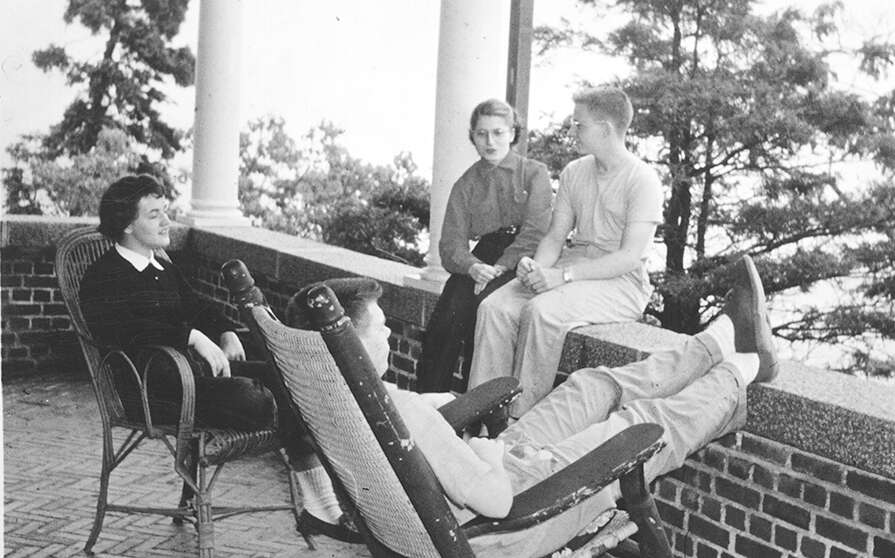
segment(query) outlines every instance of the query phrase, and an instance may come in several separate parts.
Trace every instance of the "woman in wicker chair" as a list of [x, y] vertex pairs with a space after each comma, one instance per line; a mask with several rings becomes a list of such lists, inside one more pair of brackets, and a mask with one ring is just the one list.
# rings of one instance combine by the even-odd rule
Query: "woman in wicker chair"
[[[318, 531], [347, 542], [361, 542], [359, 535], [339, 525], [342, 513], [329, 479], [303, 435], [286, 399], [273, 380], [273, 372], [265, 360], [247, 361], [245, 350], [234, 329], [237, 325], [226, 318], [214, 305], [204, 303], [187, 282], [175, 264], [155, 258], [155, 251], [169, 247], [171, 223], [166, 213], [168, 205], [163, 187], [151, 175], [125, 176], [110, 185], [101, 199], [99, 231], [117, 243], [86, 271], [81, 285], [80, 296], [89, 328], [98, 341], [108, 347], [123, 347], [141, 370], [149, 354], [139, 348], [146, 345], [169, 345], [187, 357], [195, 378], [197, 424], [207, 427], [246, 430], [268, 427], [275, 421], [302, 494], [303, 506], [299, 528], [305, 538]], [[180, 386], [176, 371], [163, 369], [153, 361], [152, 381], [148, 383], [150, 416], [155, 424], [177, 424], [180, 409]], [[133, 420], [144, 421], [139, 389], [130, 373], [116, 374], [116, 387], [127, 415]]]

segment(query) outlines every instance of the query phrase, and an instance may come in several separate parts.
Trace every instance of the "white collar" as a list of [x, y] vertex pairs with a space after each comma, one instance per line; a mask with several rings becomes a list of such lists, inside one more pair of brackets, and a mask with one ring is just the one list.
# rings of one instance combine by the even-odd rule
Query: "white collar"
[[149, 258], [116, 242], [115, 247], [118, 253], [134, 267], [139, 272], [144, 271], [150, 264], [159, 270], [164, 270], [163, 266], [156, 260], [154, 252]]

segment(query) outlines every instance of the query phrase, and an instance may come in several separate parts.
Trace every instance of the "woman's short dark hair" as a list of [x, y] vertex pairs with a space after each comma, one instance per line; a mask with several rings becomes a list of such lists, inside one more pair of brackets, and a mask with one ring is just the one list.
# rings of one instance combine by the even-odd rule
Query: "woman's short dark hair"
[[125, 176], [110, 185], [102, 196], [99, 207], [99, 213], [100, 223], [98, 227], [99, 232], [117, 242], [121, 240], [125, 229], [136, 219], [140, 200], [148, 196], [165, 197], [165, 189], [153, 176], [145, 174]]
[[368, 318], [367, 309], [369, 303], [378, 301], [382, 294], [382, 287], [375, 279], [361, 277], [330, 279], [308, 285], [299, 290], [290, 300], [287, 306], [285, 314], [285, 324], [291, 327], [301, 329], [312, 329], [308, 308], [304, 303], [308, 292], [313, 288], [322, 284], [327, 286], [332, 290], [348, 316], [357, 327], [363, 327]]
[[474, 108], [470, 117], [469, 140], [474, 144], [473, 132], [481, 116], [495, 116], [504, 118], [507, 122], [514, 134], [514, 138], [509, 145], [515, 145], [520, 139], [523, 127], [516, 111], [511, 105], [499, 99], [494, 98], [483, 101]]

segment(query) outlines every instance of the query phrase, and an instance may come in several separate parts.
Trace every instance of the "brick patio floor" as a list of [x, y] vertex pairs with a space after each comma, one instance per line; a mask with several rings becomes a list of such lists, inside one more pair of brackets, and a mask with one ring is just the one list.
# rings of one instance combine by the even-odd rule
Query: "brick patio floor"
[[[3, 385], [4, 425], [4, 550], [5, 558], [83, 556], [82, 548], [91, 528], [96, 502], [101, 456], [101, 427], [93, 393], [88, 381], [66, 377], [42, 377], [38, 379], [15, 379]], [[290, 512], [273, 512], [235, 516], [214, 523], [217, 557], [299, 557], [370, 556], [365, 547], [345, 544], [323, 537], [316, 537], [317, 551], [310, 551], [295, 529]], [[164, 516], [107, 514], [104, 526], [94, 550], [99, 558], [188, 557], [196, 555], [197, 539], [192, 525], [177, 526]], [[111, 475], [110, 500], [169, 506], [176, 505], [181, 485], [172, 469], [172, 462], [161, 444], [152, 442], [135, 452]], [[219, 503], [242, 501], [265, 503], [289, 502], [285, 469], [275, 454], [226, 466], [217, 482], [214, 499]]]

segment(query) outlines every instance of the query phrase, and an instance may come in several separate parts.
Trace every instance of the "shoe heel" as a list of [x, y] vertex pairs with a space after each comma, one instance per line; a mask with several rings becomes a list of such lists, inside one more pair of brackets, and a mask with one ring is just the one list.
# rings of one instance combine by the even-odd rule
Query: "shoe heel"
[[296, 528], [301, 535], [307, 545], [309, 550], [314, 551], [316, 550], [316, 546], [313, 539], [313, 535], [316, 534], [306, 521], [302, 521], [303, 517], [301, 517]]

